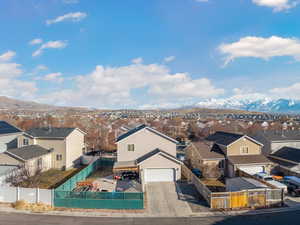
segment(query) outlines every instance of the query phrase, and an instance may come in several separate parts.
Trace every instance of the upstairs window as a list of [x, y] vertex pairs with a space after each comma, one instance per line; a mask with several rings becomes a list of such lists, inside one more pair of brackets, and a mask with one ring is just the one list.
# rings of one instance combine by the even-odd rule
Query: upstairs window
[[249, 153], [249, 149], [248, 146], [242, 146], [241, 149], [241, 154], [248, 154]]
[[62, 155], [61, 154], [57, 154], [56, 156], [56, 160], [59, 161], [63, 160], [62, 159]]
[[29, 140], [27, 139], [23, 139], [23, 145], [25, 146], [29, 145]]
[[135, 148], [134, 144], [128, 144], [128, 151], [134, 151], [135, 149]]

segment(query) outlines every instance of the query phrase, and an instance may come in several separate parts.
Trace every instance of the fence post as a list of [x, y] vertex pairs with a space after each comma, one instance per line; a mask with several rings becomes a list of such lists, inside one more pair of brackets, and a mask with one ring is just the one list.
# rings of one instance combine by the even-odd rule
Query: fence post
[[51, 189], [51, 206], [54, 206], [54, 204], [55, 192], [54, 194], [55, 189]]
[[39, 203], [40, 201], [40, 192], [39, 188], [36, 188], [36, 203]]
[[19, 187], [16, 187], [16, 201], [19, 201], [20, 199], [20, 191]]

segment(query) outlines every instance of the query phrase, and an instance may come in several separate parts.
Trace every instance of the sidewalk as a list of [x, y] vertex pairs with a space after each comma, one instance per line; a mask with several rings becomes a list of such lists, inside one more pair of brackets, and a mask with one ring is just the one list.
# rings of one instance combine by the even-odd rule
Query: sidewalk
[[78, 211], [75, 209], [68, 211], [60, 211], [38, 212], [34, 212], [23, 210], [17, 210], [11, 207], [3, 205], [0, 205], [0, 211], [8, 213], [15, 213], [28, 214], [61, 216], [82, 217], [117, 217], [115, 218], [125, 217], [129, 218], [134, 217], [189, 217], [221, 217], [228, 216], [247, 215], [251, 215], [268, 214], [282, 212], [296, 211], [300, 210], [300, 205], [296, 206], [280, 208], [265, 209], [257, 210], [245, 210], [235, 211], [213, 212], [204, 212], [194, 213], [183, 215], [178, 216], [161, 214], [157, 215], [151, 215], [147, 210], [143, 210], [139, 212], [125, 212], [124, 210], [116, 211], [105, 210], [89, 211]]

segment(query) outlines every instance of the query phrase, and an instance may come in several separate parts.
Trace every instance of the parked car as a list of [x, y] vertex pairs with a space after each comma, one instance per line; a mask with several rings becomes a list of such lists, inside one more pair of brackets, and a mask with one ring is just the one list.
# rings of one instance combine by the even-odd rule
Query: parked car
[[291, 176], [287, 176], [286, 178], [285, 176], [283, 181], [287, 186], [288, 193], [294, 197], [299, 197], [300, 195], [300, 178]]
[[285, 185], [285, 184], [274, 180], [272, 176], [262, 172], [260, 173], [258, 173], [254, 175], [255, 177], [264, 181], [267, 183], [268, 183], [276, 187], [284, 190], [284, 192], [285, 192], [289, 191], [287, 189], [287, 185]]
[[202, 175], [201, 171], [199, 169], [195, 168], [193, 169], [192, 170], [192, 171], [196, 176], [200, 178]]
[[133, 180], [138, 179], [139, 175], [138, 177], [138, 173], [129, 171], [128, 172], [124, 172], [121, 174], [122, 180], [127, 179]]

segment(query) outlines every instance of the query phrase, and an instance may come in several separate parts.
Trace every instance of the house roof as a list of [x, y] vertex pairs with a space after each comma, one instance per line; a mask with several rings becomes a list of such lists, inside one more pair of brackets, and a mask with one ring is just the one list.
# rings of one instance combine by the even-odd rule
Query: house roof
[[271, 161], [263, 155], [259, 154], [255, 155], [251, 155], [247, 154], [248, 155], [240, 155], [232, 156], [228, 156], [228, 159], [231, 163], [236, 164], [254, 164], [267, 163], [271, 163]]
[[16, 166], [20, 164], [20, 161], [12, 157], [5, 153], [0, 153], [0, 165], [3, 166], [3, 165], [10, 166]]
[[7, 134], [15, 133], [19, 133], [23, 131], [10, 124], [5, 121], [0, 121], [0, 135]]
[[39, 128], [34, 128], [27, 131], [25, 133], [33, 137], [40, 138], [65, 138], [72, 132], [77, 128], [56, 127], [43, 127]]
[[292, 140], [296, 140], [300, 141], [300, 132], [296, 130], [267, 130], [265, 131], [260, 131], [255, 134], [255, 136], [261, 136], [267, 139], [268, 140], [275, 141]]
[[165, 135], [158, 131], [144, 124], [143, 124], [141, 125], [140, 125], [119, 136], [116, 141], [118, 142], [141, 130], [146, 129], [149, 131], [166, 139], [177, 144], [179, 142], [174, 139]]
[[258, 144], [263, 146], [263, 144], [252, 138], [246, 135], [240, 134], [231, 133], [227, 132], [218, 131], [213, 134], [208, 136], [206, 139], [207, 141], [211, 141], [217, 144], [225, 146], [229, 146], [229, 145], [243, 137], [246, 138], [250, 139], [252, 141], [257, 143]]
[[300, 149], [296, 148], [288, 147], [283, 147], [270, 155], [274, 156], [291, 161], [298, 163], [300, 163]]
[[198, 141], [196, 142], [192, 142], [192, 144], [197, 150], [203, 159], [215, 159], [224, 158], [224, 155], [222, 151], [219, 147], [219, 146], [213, 143], [214, 142], [202, 141]]
[[157, 148], [158, 149], [152, 150], [154, 151], [149, 152], [142, 156], [136, 159], [136, 163], [138, 164], [152, 157], [157, 154], [161, 153], [172, 160], [177, 162], [179, 163], [183, 163], [177, 159], [177, 158], [170, 154], [164, 151]]
[[299, 165], [296, 163], [294, 163], [278, 159], [277, 159], [270, 157], [269, 158], [270, 160], [275, 163], [281, 166], [289, 168], [293, 168], [294, 167]]
[[20, 147], [22, 148], [8, 149], [6, 152], [7, 154], [16, 158], [24, 161], [32, 159], [49, 153], [52, 151], [47, 149], [46, 149], [38, 145], [27, 145], [29, 146]]

